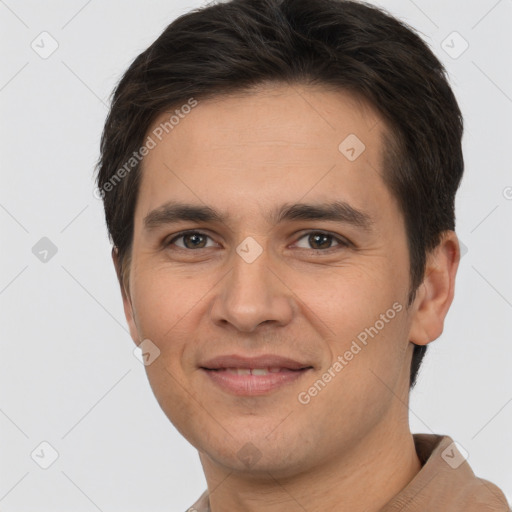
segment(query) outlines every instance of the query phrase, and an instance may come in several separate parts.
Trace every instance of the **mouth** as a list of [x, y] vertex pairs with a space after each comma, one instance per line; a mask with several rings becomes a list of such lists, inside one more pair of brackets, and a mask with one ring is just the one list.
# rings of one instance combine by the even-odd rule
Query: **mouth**
[[282, 373], [289, 372], [299, 372], [313, 367], [306, 367], [298, 369], [294, 369], [277, 367], [269, 367], [267, 368], [202, 368], [202, 369], [215, 372], [224, 372], [235, 375], [251, 375], [262, 376], [270, 374]]
[[252, 396], [265, 395], [276, 391], [296, 381], [313, 370], [313, 366], [290, 359], [271, 356], [263, 356], [256, 358], [248, 358], [237, 356], [225, 356], [210, 360], [199, 368], [215, 386], [228, 393], [240, 396]]

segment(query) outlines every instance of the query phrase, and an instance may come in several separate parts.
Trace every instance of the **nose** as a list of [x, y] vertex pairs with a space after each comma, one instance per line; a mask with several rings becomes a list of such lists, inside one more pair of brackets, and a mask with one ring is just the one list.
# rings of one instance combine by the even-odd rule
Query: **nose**
[[256, 260], [251, 262], [247, 261], [237, 253], [233, 254], [232, 270], [225, 278], [215, 298], [211, 310], [212, 320], [218, 325], [226, 327], [228, 325], [239, 331], [249, 333], [253, 332], [262, 324], [272, 324], [279, 328], [291, 322], [294, 312], [293, 294], [278, 272], [277, 266], [273, 264], [265, 249]]

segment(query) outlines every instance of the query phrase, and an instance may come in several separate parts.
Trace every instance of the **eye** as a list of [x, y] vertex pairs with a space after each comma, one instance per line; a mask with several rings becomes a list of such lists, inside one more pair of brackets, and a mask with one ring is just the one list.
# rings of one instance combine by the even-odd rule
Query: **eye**
[[[215, 244], [208, 235], [197, 231], [188, 231], [190, 232], [185, 232], [178, 235], [173, 238], [165, 244], [166, 246], [175, 245], [182, 249], [201, 249], [215, 246]], [[211, 244], [207, 246], [209, 238]]]
[[[319, 250], [327, 250], [339, 246], [344, 247], [348, 247], [349, 243], [341, 238], [335, 236], [331, 234], [319, 231], [315, 231], [306, 234], [299, 238], [295, 245], [301, 248]], [[301, 242], [301, 240], [305, 240], [305, 242]]]

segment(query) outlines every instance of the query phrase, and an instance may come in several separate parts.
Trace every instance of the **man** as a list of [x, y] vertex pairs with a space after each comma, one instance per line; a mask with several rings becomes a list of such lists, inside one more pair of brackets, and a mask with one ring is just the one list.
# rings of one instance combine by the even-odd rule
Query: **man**
[[454, 199], [463, 171], [461, 113], [438, 60], [412, 30], [378, 9], [360, 3], [337, 0], [231, 0], [180, 16], [130, 67], [117, 87], [103, 134], [98, 176], [125, 312], [133, 341], [143, 349], [148, 378], [159, 404], [172, 423], [199, 452], [208, 487], [190, 511], [456, 511], [509, 510], [503, 494], [494, 484], [476, 477], [451, 437], [410, 433], [407, 404], [426, 346], [440, 335], [452, 300], [460, 250], [454, 230]]

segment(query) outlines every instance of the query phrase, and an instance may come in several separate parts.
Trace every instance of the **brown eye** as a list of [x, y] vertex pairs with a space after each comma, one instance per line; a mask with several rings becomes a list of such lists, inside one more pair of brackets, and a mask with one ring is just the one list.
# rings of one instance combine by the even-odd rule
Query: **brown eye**
[[[331, 234], [322, 232], [312, 232], [307, 234], [306, 234], [300, 238], [296, 245], [301, 248], [317, 250], [325, 250], [333, 248], [337, 246], [347, 247], [349, 244], [341, 239], [338, 238]], [[305, 240], [305, 242], [300, 242], [301, 240]]]
[[309, 243], [313, 249], [326, 249], [331, 247], [332, 240], [333, 236], [322, 234], [311, 234], [308, 238]]
[[204, 248], [211, 247], [211, 245], [207, 245], [208, 243], [209, 236], [205, 234], [198, 232], [190, 232], [186, 233], [183, 233], [173, 238], [167, 245], [175, 245], [183, 249], [200, 249]]

